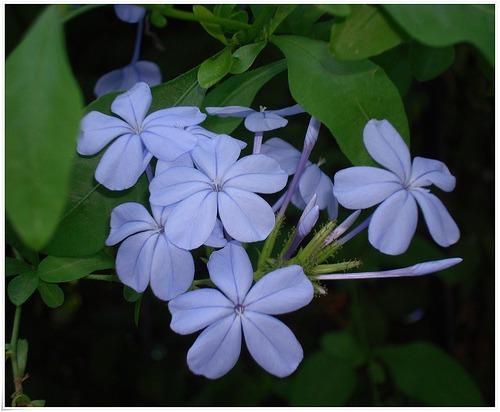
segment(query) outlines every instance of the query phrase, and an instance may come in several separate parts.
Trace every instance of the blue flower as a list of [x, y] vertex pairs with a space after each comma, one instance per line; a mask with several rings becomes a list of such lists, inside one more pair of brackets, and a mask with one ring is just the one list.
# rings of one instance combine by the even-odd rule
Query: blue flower
[[[337, 217], [338, 204], [333, 192], [333, 184], [330, 178], [319, 169], [318, 165], [308, 161], [298, 184], [298, 188], [293, 195], [291, 201], [298, 208], [303, 210], [315, 194], [317, 195], [317, 204], [320, 210], [327, 209], [330, 220]], [[300, 161], [301, 153], [293, 146], [287, 142], [279, 138], [271, 138], [262, 145], [261, 152], [275, 159], [286, 173], [290, 175], [294, 174]]]
[[184, 249], [194, 249], [204, 243], [212, 231], [218, 214], [227, 233], [235, 239], [246, 242], [252, 242], [265, 239], [274, 227], [275, 217], [271, 207], [259, 196], [254, 193], [275, 193], [285, 186], [288, 177], [275, 160], [265, 155], [250, 155], [238, 160], [241, 150], [237, 140], [225, 135], [219, 135], [215, 139], [202, 139], [192, 152], [192, 158], [197, 168], [185, 166], [172, 167], [155, 176], [150, 185], [151, 195], [150, 200], [152, 204], [163, 206], [175, 205], [172, 210], [170, 223], [165, 229], [170, 241]]
[[250, 108], [239, 106], [213, 107], [206, 107], [207, 113], [221, 117], [245, 117], [245, 126], [249, 131], [256, 132], [262, 132], [284, 127], [289, 122], [282, 116], [287, 116], [305, 112], [298, 104], [290, 107], [278, 110], [267, 110], [261, 107], [261, 111], [256, 111]]
[[141, 21], [144, 17], [146, 13], [145, 8], [139, 6], [122, 4], [115, 4], [114, 9], [116, 14], [119, 19], [125, 22], [132, 23], [137, 23]]
[[250, 261], [244, 249], [239, 243], [232, 241], [224, 248], [211, 254], [208, 264], [210, 278], [220, 291], [210, 288], [195, 290], [179, 296], [169, 302], [169, 309], [172, 315], [171, 328], [179, 334], [190, 334], [205, 328], [188, 352], [187, 361], [192, 372], [214, 379], [222, 376], [232, 369], [240, 355], [242, 336], [242, 330], [248, 350], [257, 363], [268, 372], [279, 377], [285, 377], [294, 372], [303, 357], [303, 351], [292, 331], [284, 323], [269, 315], [278, 315], [294, 311], [307, 305], [313, 298], [313, 287], [300, 266], [294, 265], [276, 270], [264, 276], [252, 287], [253, 271]]
[[118, 250], [116, 261], [116, 269], [118, 276], [123, 283], [140, 293], [144, 291], [149, 283], [155, 295], [162, 300], [169, 300], [188, 290], [192, 283], [194, 276], [194, 263], [190, 252], [181, 249], [172, 244], [163, 231], [168, 218], [170, 208], [152, 207], [153, 219], [145, 207], [137, 203], [124, 203], [113, 209], [111, 216], [111, 230], [105, 244], [111, 246], [123, 241]]
[[371, 119], [366, 125], [363, 136], [365, 146], [373, 159], [389, 170], [372, 167], [352, 167], [337, 172], [334, 178], [334, 193], [340, 204], [349, 209], [365, 209], [380, 203], [370, 221], [368, 230], [370, 243], [381, 252], [392, 255], [402, 254], [407, 249], [416, 229], [418, 218], [417, 203], [420, 207], [432, 237], [440, 246], [448, 246], [456, 242], [460, 236], [458, 227], [440, 200], [425, 187], [433, 184], [445, 191], [452, 191], [455, 186], [455, 177], [451, 175], [445, 164], [436, 160], [419, 157], [415, 157], [412, 164], [409, 150], [402, 138], [388, 121]]
[[116, 97], [111, 106], [111, 111], [121, 117], [121, 119], [95, 111], [89, 113], [81, 120], [81, 132], [78, 140], [77, 151], [83, 155], [92, 155], [100, 151], [108, 144], [113, 141], [102, 157], [95, 173], [96, 180], [111, 190], [123, 190], [133, 186], [146, 168], [153, 156], [164, 161], [171, 161], [194, 148], [198, 140], [196, 136], [186, 131], [184, 127], [200, 123], [205, 119], [206, 115], [202, 114], [197, 107], [176, 107], [159, 110], [145, 117], [152, 101], [152, 96], [149, 87], [144, 83], [138, 83], [127, 92]]

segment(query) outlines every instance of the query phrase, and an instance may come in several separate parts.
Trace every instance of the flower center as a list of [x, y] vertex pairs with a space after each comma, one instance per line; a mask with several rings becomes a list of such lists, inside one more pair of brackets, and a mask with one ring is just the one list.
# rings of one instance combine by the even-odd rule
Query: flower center
[[242, 316], [244, 311], [244, 306], [240, 304], [237, 304], [235, 307], [235, 311], [238, 316]]
[[212, 187], [215, 192], [220, 192], [223, 188], [222, 184], [217, 180], [219, 179], [214, 179], [212, 182]]
[[157, 226], [157, 227], [154, 233], [163, 234], [164, 232], [164, 227], [162, 226]]

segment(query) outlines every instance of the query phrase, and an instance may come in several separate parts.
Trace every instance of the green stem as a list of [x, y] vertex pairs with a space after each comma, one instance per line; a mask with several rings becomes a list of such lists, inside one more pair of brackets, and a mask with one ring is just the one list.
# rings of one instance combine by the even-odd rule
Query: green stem
[[119, 283], [121, 282], [118, 277], [119, 276], [113, 275], [104, 275], [92, 274], [84, 277], [83, 279], [97, 280], [102, 281], [118, 282]]
[[193, 285], [196, 286], [205, 285], [214, 287], [215, 286], [211, 279], [198, 279], [193, 281]]
[[213, 16], [198, 16], [193, 13], [174, 9], [170, 6], [160, 5], [148, 5], [147, 8], [151, 10], [159, 12], [165, 16], [182, 20], [201, 22], [218, 24], [225, 27], [240, 30], [246, 30], [253, 26], [248, 24], [224, 18]]
[[19, 330], [21, 315], [21, 310], [22, 306], [16, 306], [12, 331], [11, 342], [11, 361], [13, 373], [13, 377], [15, 388], [15, 394], [17, 395], [22, 394], [22, 376], [19, 376], [18, 364], [17, 359], [17, 347]]
[[65, 23], [80, 15], [98, 7], [101, 7], [106, 5], [104, 4], [88, 4], [90, 5], [81, 6], [71, 11], [63, 17], [62, 21]]

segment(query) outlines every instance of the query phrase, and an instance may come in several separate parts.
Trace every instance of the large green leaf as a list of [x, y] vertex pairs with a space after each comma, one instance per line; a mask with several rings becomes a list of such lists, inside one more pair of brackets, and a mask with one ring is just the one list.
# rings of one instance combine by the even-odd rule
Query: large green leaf
[[[203, 102], [203, 107], [215, 106], [215, 107], [236, 105], [249, 107], [260, 88], [275, 76], [280, 73], [286, 68], [286, 64], [285, 60], [281, 60], [242, 74], [234, 76], [220, 84], [207, 94]], [[216, 116], [208, 116], [203, 125], [207, 129], [216, 133], [223, 133], [230, 134], [241, 122], [242, 118], [219, 118]]]
[[73, 258], [47, 256], [40, 264], [37, 272], [40, 279], [48, 283], [67, 282], [84, 277], [97, 270], [114, 268], [114, 259], [103, 251], [101, 252], [91, 257]]
[[416, 42], [410, 43], [409, 53], [409, 57], [412, 71], [415, 78], [420, 81], [428, 81], [444, 73], [451, 65], [455, 59], [455, 50], [453, 46], [439, 47], [429, 47]]
[[56, 308], [62, 305], [64, 301], [64, 293], [62, 289], [56, 284], [48, 283], [40, 280], [38, 286], [38, 290], [45, 304], [51, 308]]
[[198, 81], [201, 86], [207, 89], [215, 84], [230, 72], [233, 60], [232, 61], [231, 47], [226, 47], [221, 52], [216, 54], [215, 56], [204, 61], [200, 66], [198, 73]]
[[[133, 188], [123, 191], [110, 191], [97, 182], [93, 176], [104, 151], [93, 157], [75, 156], [73, 170], [65, 213], [54, 236], [44, 250], [47, 255], [76, 257], [95, 254], [104, 247], [104, 243], [109, 233], [110, 214], [114, 207], [126, 202], [137, 202], [147, 205], [149, 196], [147, 179], [143, 175]], [[202, 101], [205, 91], [199, 85], [196, 79], [197, 67], [173, 80], [152, 88], [153, 102], [150, 111], [174, 106], [189, 105], [198, 106]], [[110, 105], [118, 93], [111, 93], [101, 97], [87, 107], [86, 111], [96, 110], [110, 115]]]
[[289, 85], [293, 97], [306, 111], [317, 118], [329, 128], [345, 155], [356, 165], [373, 164], [372, 160], [366, 151], [362, 139], [363, 128], [370, 119], [388, 119], [400, 133], [407, 143], [409, 142], [408, 124], [402, 101], [398, 91], [381, 68], [368, 60], [340, 61], [333, 59], [328, 50], [326, 43], [299, 36], [275, 36], [272, 40], [287, 57]]
[[34, 270], [17, 276], [10, 281], [8, 285], [7, 290], [9, 298], [13, 304], [18, 305], [22, 305], [33, 293], [37, 288], [40, 279], [36, 276], [36, 272]]
[[400, 390], [409, 396], [433, 406], [483, 406], [484, 402], [476, 386], [468, 374], [458, 362], [439, 348], [427, 342], [421, 341], [402, 346], [390, 346], [378, 348], [375, 353], [381, 357], [388, 367], [396, 385]]
[[332, 356], [322, 351], [309, 355], [299, 367], [296, 373], [292, 388], [291, 403], [292, 406], [342, 406], [346, 403], [354, 392], [356, 381], [356, 376], [354, 368], [351, 363]]
[[448, 46], [460, 42], [469, 42], [476, 46], [484, 55], [492, 66], [494, 65], [495, 55], [495, 6], [491, 4], [410, 4], [387, 4], [383, 6], [403, 29], [412, 37], [429, 46], [438, 47]]
[[346, 331], [336, 331], [324, 335], [321, 339], [321, 343], [324, 350], [328, 353], [340, 359], [346, 360], [356, 367], [366, 362], [367, 355], [352, 334]]
[[331, 36], [329, 46], [330, 50], [335, 58], [349, 60], [358, 59], [362, 59], [379, 54], [401, 43], [403, 39], [400, 32], [400, 29], [387, 19], [385, 15], [375, 5], [351, 5], [351, 12], [347, 18], [339, 22], [332, 25]]
[[7, 59], [5, 67], [5, 115], [6, 137], [5, 145], [6, 173], [6, 211], [13, 226], [27, 246], [39, 250], [46, 244], [55, 230], [64, 208], [70, 175], [72, 159], [75, 154], [76, 141], [83, 102], [80, 90], [72, 74], [65, 49], [62, 22], [56, 6], [49, 6], [44, 10], [18, 46]]

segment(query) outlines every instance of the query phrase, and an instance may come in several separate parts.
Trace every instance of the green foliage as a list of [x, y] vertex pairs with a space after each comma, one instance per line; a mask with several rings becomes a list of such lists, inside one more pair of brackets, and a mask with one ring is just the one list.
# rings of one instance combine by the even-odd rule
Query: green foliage
[[33, 270], [33, 267], [24, 261], [18, 259], [7, 257], [5, 259], [5, 272], [6, 276], [22, 274], [27, 272]]
[[41, 280], [38, 285], [38, 290], [45, 304], [51, 308], [56, 308], [62, 305], [64, 301], [64, 293], [60, 287], [56, 284], [50, 283], [45, 282]]
[[9, 298], [14, 305], [18, 306], [23, 304], [34, 292], [37, 288], [39, 281], [39, 279], [36, 274], [36, 271], [32, 270], [34, 271], [27, 272], [13, 278], [8, 284], [7, 291]]
[[249, 44], [241, 47], [232, 54], [232, 63], [230, 71], [233, 74], [240, 74], [248, 70], [267, 43], [266, 41], [261, 41], [261, 42]]
[[409, 53], [409, 57], [412, 71], [415, 78], [420, 81], [428, 81], [440, 75], [446, 71], [455, 60], [455, 50], [453, 46], [439, 47], [429, 47], [416, 42], [410, 43]]
[[[218, 40], [225, 45], [229, 44], [220, 25], [215, 23], [211, 23], [202, 21], [200, 23], [207, 33]], [[202, 19], [207, 17], [210, 18], [214, 16], [210, 10], [205, 7], [201, 5], [194, 5], [193, 8], [193, 13]]]
[[343, 60], [351, 60], [362, 59], [379, 54], [400, 44], [403, 40], [400, 29], [387, 19], [384, 13], [380, 11], [378, 7], [373, 5], [352, 5], [350, 13], [346, 19], [332, 25], [331, 36], [329, 46], [331, 52], [334, 57]]
[[88, 257], [72, 258], [48, 256], [39, 265], [37, 273], [41, 280], [51, 283], [66, 282], [78, 279], [84, 277], [97, 270], [110, 269], [114, 267], [114, 259], [103, 251], [93, 256]]
[[476, 46], [484, 55], [492, 66], [494, 63], [495, 49], [494, 45], [495, 19], [495, 6], [491, 4], [421, 4], [415, 5], [385, 4], [384, 7], [400, 26], [404, 30], [412, 37], [424, 44], [435, 47], [442, 47], [461, 42], [469, 42]]
[[352, 9], [352, 5], [346, 4], [320, 4], [316, 6], [321, 10], [326, 11], [326, 12], [335, 16], [342, 17], [346, 17], [350, 14]]
[[400, 346], [390, 346], [378, 348], [375, 353], [380, 356], [389, 369], [391, 375], [397, 387], [404, 393], [410, 397], [421, 401], [432, 406], [480, 406], [484, 405], [481, 395], [471, 378], [459, 363], [439, 348], [427, 342], [422, 341]]
[[409, 57], [409, 48], [407, 44], [402, 44], [376, 56], [373, 56], [371, 60], [382, 68], [389, 78], [397, 88], [401, 96], [404, 98], [410, 89], [413, 79], [413, 74], [411, 68]]
[[[233, 76], [219, 85], [207, 94], [203, 102], [203, 107], [239, 105], [248, 107], [250, 106], [257, 92], [270, 80], [286, 68], [286, 62], [281, 60], [242, 74]], [[242, 118], [218, 118], [215, 116], [210, 116], [202, 123], [204, 127], [216, 133], [223, 133], [230, 134], [241, 122]]]
[[227, 47], [215, 56], [204, 61], [201, 65], [198, 72], [198, 81], [201, 86], [208, 89], [228, 74], [231, 69], [233, 63], [231, 51], [231, 47]]
[[366, 360], [366, 354], [352, 335], [346, 331], [340, 331], [336, 332], [330, 332], [322, 337], [321, 342], [323, 349], [330, 354], [338, 358], [349, 362], [356, 367], [362, 365]]
[[124, 299], [129, 302], [135, 302], [141, 298], [142, 294], [137, 292], [131, 288], [125, 285], [124, 284], [123, 293]]
[[274, 36], [273, 41], [287, 57], [289, 85], [293, 97], [306, 111], [317, 118], [328, 127], [344, 153], [354, 165], [374, 164], [367, 152], [362, 141], [362, 133], [367, 121], [373, 118], [380, 119], [388, 119], [400, 133], [406, 142], [410, 142], [407, 119], [399, 93], [387, 76], [378, 66], [368, 60], [340, 61], [333, 59], [329, 53], [325, 43], [299, 36]]
[[61, 18], [55, 6], [49, 6], [42, 13], [22, 41], [6, 60], [5, 97], [6, 142], [5, 146], [6, 170], [6, 208], [9, 219], [22, 240], [31, 248], [38, 250], [46, 244], [56, 228], [64, 207], [69, 182], [72, 159], [75, 155], [76, 139], [83, 103], [80, 90], [71, 72], [64, 44], [64, 36]]
[[27, 363], [28, 349], [28, 341], [25, 339], [18, 339], [17, 342], [16, 355], [17, 353], [17, 360], [18, 372], [19, 376], [24, 376], [26, 368]]

